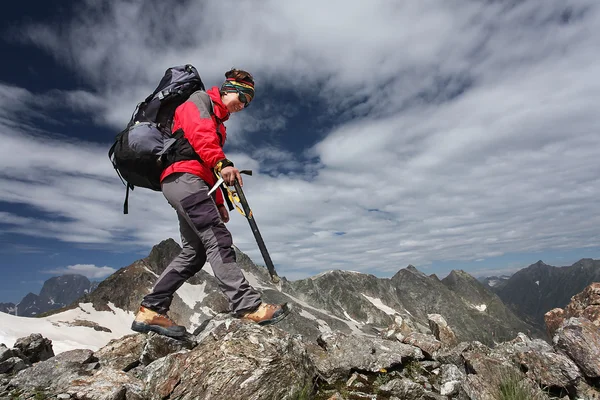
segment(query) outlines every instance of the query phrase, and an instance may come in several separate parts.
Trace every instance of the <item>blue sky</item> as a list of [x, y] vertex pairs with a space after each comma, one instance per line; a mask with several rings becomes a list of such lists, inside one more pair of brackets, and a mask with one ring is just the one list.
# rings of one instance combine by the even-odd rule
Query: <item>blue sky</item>
[[[152, 245], [171, 236], [178, 240], [176, 217], [160, 193], [138, 190], [130, 198], [130, 215], [122, 215], [123, 188], [105, 155], [115, 135], [126, 123], [136, 103], [153, 90], [167, 67], [191, 62], [198, 68], [207, 86], [220, 85], [224, 72], [233, 66], [253, 72], [258, 92], [252, 106], [229, 120], [226, 153], [238, 166], [255, 171], [245, 182], [245, 191], [279, 274], [294, 280], [338, 267], [386, 277], [409, 264], [440, 276], [459, 268], [480, 276], [514, 271], [541, 259], [551, 265], [569, 265], [583, 257], [598, 258], [600, 231], [598, 208], [600, 163], [597, 106], [600, 99], [600, 5], [595, 1], [528, 0], [520, 2], [487, 2], [427, 0], [416, 2], [279, 2], [178, 2], [140, 1], [100, 2], [90, 1], [12, 3], [3, 9], [0, 49], [6, 61], [0, 65], [0, 196], [0, 301], [17, 301], [29, 291], [38, 292], [44, 279], [63, 272], [79, 272], [97, 280], [147, 254]], [[247, 222], [237, 213], [229, 224], [236, 245], [258, 262], [262, 261]]]

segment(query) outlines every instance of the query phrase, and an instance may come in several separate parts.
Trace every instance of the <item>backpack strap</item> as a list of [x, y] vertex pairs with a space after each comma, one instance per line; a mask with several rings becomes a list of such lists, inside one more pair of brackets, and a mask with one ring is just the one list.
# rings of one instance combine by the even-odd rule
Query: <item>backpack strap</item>
[[216, 132], [218, 136], [221, 147], [224, 145], [222, 135], [219, 130], [219, 125], [223, 123], [216, 115], [214, 112], [214, 103], [210, 97], [210, 96], [205, 90], [196, 92], [211, 116], [214, 116], [217, 122]]

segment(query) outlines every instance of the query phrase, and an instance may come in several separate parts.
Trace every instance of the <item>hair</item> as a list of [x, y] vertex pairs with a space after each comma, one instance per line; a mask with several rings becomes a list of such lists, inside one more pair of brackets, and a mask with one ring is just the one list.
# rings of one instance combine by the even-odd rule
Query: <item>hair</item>
[[237, 69], [230, 69], [232, 70], [225, 72], [225, 77], [229, 79], [231, 78], [236, 80], [245, 81], [250, 83], [254, 86], [254, 79], [252, 75], [248, 72], [243, 70]]

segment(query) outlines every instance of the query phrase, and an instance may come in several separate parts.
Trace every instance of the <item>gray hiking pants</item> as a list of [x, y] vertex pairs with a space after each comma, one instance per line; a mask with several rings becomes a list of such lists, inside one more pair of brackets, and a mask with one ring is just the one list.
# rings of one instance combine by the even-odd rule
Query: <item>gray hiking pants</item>
[[188, 279], [200, 270], [208, 259], [220, 288], [229, 301], [231, 310], [236, 313], [252, 310], [261, 304], [260, 294], [251, 287], [236, 262], [235, 251], [232, 246], [232, 236], [222, 221], [213, 198], [208, 194], [209, 186], [197, 176], [187, 173], [174, 173], [165, 178], [162, 183], [162, 191], [171, 206], [176, 210], [179, 221], [182, 244], [182, 251], [169, 265], [159, 277], [152, 290], [142, 301], [143, 306], [160, 313], [167, 313], [175, 291]]

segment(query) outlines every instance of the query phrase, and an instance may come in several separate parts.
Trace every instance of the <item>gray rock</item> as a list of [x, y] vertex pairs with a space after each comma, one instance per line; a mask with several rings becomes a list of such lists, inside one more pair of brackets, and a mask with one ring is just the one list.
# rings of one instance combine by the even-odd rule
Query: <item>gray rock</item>
[[80, 399], [93, 400], [140, 400], [144, 398], [142, 395], [143, 391], [143, 383], [139, 380], [123, 372], [112, 369], [103, 369], [98, 371], [92, 376], [84, 377], [72, 381], [68, 387], [62, 390]]
[[15, 356], [14, 352], [10, 349], [7, 348], [4, 344], [0, 344], [0, 362], [4, 361], [10, 358]]
[[332, 332], [321, 335], [317, 340], [321, 348], [314, 346], [308, 346], [310, 357], [322, 377], [329, 382], [333, 382], [339, 379], [345, 379], [353, 369], [376, 372], [382, 369], [387, 369], [392, 366], [401, 364], [409, 359], [422, 360], [424, 356], [421, 350], [414, 346], [384, 339], [350, 335], [339, 332]]
[[473, 351], [479, 353], [486, 354], [486, 355], [490, 353], [491, 349], [485, 345], [476, 341], [471, 342], [462, 342], [453, 348], [440, 350], [435, 356], [436, 360], [443, 364], [451, 364], [456, 365], [460, 369], [464, 369], [464, 361], [462, 354], [465, 352]]
[[440, 367], [439, 379], [440, 387], [440, 394], [445, 396], [449, 396], [457, 394], [459, 390], [461, 384], [464, 380], [467, 375], [456, 366], [452, 364], [445, 364]]
[[585, 376], [589, 378], [600, 378], [600, 329], [587, 319], [583, 318], [570, 318], [564, 322], [557, 332], [553, 340], [556, 348], [561, 350], [569, 356], [579, 367]]
[[403, 343], [412, 345], [417, 347], [421, 349], [427, 358], [431, 358], [442, 346], [441, 342], [431, 335], [424, 334], [416, 332], [411, 332], [402, 339]]
[[557, 387], [566, 388], [575, 384], [577, 380], [581, 378], [581, 374], [576, 364], [563, 354], [555, 352], [551, 345], [538, 339], [531, 340], [525, 335], [521, 333], [513, 340], [499, 345], [491, 351], [490, 355], [499, 359], [511, 360], [525, 371], [527, 377], [536, 382], [542, 387]]
[[0, 363], [0, 373], [5, 374], [3, 373], [8, 373], [13, 374], [25, 369], [31, 365], [29, 362], [22, 359], [18, 357], [11, 357], [1, 362]]
[[436, 339], [440, 341], [444, 345], [448, 347], [452, 347], [457, 345], [458, 341], [454, 332], [448, 325], [445, 319], [439, 314], [428, 314], [428, 320], [430, 329]]
[[64, 352], [52, 358], [37, 363], [31, 367], [20, 372], [10, 381], [10, 385], [16, 387], [24, 389], [47, 388], [52, 388], [61, 389], [69, 385], [72, 380], [91, 375], [88, 364], [94, 362], [93, 352], [89, 350], [80, 349]]
[[145, 345], [139, 359], [143, 365], [147, 365], [154, 361], [167, 355], [173, 353], [183, 350], [188, 350], [192, 349], [194, 344], [192, 342], [184, 340], [179, 340], [153, 333], [149, 333]]
[[102, 367], [107, 367], [118, 370], [127, 371], [133, 368], [139, 364], [143, 349], [147, 339], [147, 335], [140, 334], [127, 335], [119, 339], [114, 339], [93, 354], [99, 361]]
[[283, 399], [311, 384], [315, 373], [303, 343], [299, 336], [292, 336], [276, 327], [264, 327], [251, 323], [235, 320], [220, 325], [191, 351], [174, 353], [153, 362], [144, 369], [142, 379], [145, 384], [144, 396], [150, 399], [176, 398], [182, 400], [208, 398], [233, 400], [238, 399], [256, 400], [261, 399]]
[[556, 387], [567, 388], [575, 384], [581, 377], [581, 373], [575, 363], [563, 354], [551, 352], [544, 352], [528, 351], [515, 354], [515, 359], [527, 371], [525, 375], [543, 387]]
[[387, 394], [396, 396], [402, 399], [409, 400], [413, 400], [420, 399], [425, 391], [422, 385], [420, 385], [406, 378], [399, 379], [395, 379], [379, 387], [379, 391]]
[[40, 334], [35, 333], [23, 338], [19, 338], [14, 344], [14, 348], [19, 350], [24, 356], [28, 358], [31, 363], [47, 360], [55, 355], [53, 351], [51, 340], [44, 337]]
[[66, 393], [61, 393], [57, 395], [57, 399], [61, 399], [63, 400], [70, 399], [71, 397], [71, 395]]

